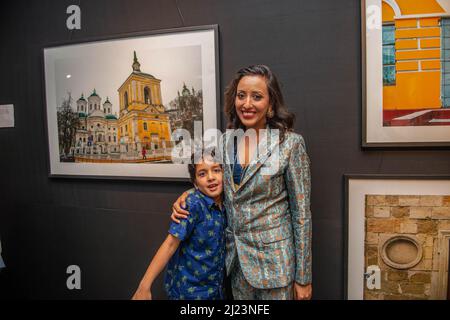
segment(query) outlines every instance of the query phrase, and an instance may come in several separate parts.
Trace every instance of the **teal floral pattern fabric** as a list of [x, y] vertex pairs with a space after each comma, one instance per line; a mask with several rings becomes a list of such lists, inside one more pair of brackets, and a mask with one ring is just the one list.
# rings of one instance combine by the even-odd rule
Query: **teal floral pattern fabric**
[[229, 274], [232, 270], [233, 263], [237, 260], [247, 281], [255, 288], [264, 289], [281, 288], [292, 284], [293, 280], [302, 285], [311, 283], [311, 239], [312, 235], [310, 203], [311, 182], [310, 177], [310, 162], [302, 135], [291, 132], [287, 133], [284, 140], [280, 144], [277, 134], [268, 129], [269, 133], [260, 143], [260, 150], [266, 150], [252, 160], [245, 171], [239, 185], [233, 182], [233, 147], [229, 147], [234, 138], [228, 131], [224, 137], [224, 202], [227, 214], [228, 226], [226, 230], [226, 243], [227, 247], [226, 268]]

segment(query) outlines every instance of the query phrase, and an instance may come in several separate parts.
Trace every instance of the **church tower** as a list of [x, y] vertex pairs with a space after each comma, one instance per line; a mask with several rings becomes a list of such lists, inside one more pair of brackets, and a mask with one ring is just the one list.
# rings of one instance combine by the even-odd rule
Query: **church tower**
[[136, 51], [133, 52], [132, 72], [118, 89], [119, 95], [119, 136], [122, 152], [141, 152], [142, 148], [153, 150], [163, 150], [167, 147], [171, 147], [171, 135], [169, 117], [162, 102], [160, 85], [161, 81], [152, 75], [141, 71], [141, 65], [137, 56]]
[[106, 115], [108, 115], [112, 114], [112, 106], [111, 101], [110, 103], [108, 96], [106, 100], [103, 104], [103, 110]]
[[101, 99], [96, 92], [96, 89], [94, 89], [92, 94], [88, 97], [88, 112], [89, 114], [95, 111], [96, 110], [101, 110]]
[[86, 98], [85, 100], [83, 93], [80, 98], [77, 101], [77, 112], [80, 113], [86, 113], [87, 115], [87, 103]]

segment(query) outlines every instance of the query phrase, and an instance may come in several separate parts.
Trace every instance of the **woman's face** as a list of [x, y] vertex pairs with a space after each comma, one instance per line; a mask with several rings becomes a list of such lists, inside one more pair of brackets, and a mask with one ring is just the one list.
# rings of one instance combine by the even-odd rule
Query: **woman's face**
[[236, 112], [240, 120], [246, 129], [264, 129], [266, 125], [266, 116], [270, 107], [271, 109], [269, 95], [265, 77], [254, 75], [256, 76], [244, 76], [238, 83], [235, 101]]

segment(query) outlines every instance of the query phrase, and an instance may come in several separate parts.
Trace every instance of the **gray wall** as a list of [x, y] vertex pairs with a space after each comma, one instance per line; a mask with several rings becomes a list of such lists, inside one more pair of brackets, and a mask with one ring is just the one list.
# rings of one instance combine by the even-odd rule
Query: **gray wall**
[[[38, 298], [129, 298], [134, 291], [151, 257], [165, 236], [168, 225], [171, 204], [183, 190], [189, 187], [188, 183], [48, 179], [47, 173], [47, 144], [45, 135], [42, 75], [40, 49], [47, 44], [71, 40], [78, 41], [130, 32], [211, 24], [218, 24], [220, 35], [220, 68], [221, 93], [238, 68], [251, 64], [263, 63], [271, 66], [280, 79], [288, 106], [297, 116], [296, 131], [304, 135], [312, 164], [313, 258], [314, 299], [339, 299], [343, 297], [343, 173], [421, 174], [448, 174], [450, 170], [449, 150], [362, 150], [360, 146], [361, 126], [361, 98], [360, 5], [358, 0], [227, 0], [179, 0], [182, 19], [173, 0], [110, 0], [80, 1], [82, 10], [82, 31], [69, 32], [65, 25], [67, 6], [79, 1], [59, 0], [26, 1], [17, 0], [1, 4], [0, 103], [14, 103], [16, 111], [16, 129], [0, 129], [0, 159], [1, 177], [0, 234], [3, 246], [3, 256], [9, 268], [0, 275], [0, 293], [13, 297]], [[82, 269], [82, 291], [68, 291], [65, 286], [66, 266], [77, 263]], [[164, 298], [161, 280], [155, 284], [154, 296]]]

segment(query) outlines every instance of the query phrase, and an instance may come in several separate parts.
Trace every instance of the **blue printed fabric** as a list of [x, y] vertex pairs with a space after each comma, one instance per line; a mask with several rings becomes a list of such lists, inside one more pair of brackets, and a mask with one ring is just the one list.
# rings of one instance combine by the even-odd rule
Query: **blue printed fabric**
[[239, 185], [241, 182], [241, 180], [243, 172], [243, 168], [239, 162], [238, 160], [237, 147], [237, 143], [235, 143], [234, 146], [234, 153], [233, 158], [234, 156], [233, 169], [233, 180], [236, 185]]
[[240, 184], [242, 175], [243, 169], [240, 163], [236, 161], [235, 160], [233, 171], [233, 179], [234, 183], [238, 185]]
[[190, 214], [188, 218], [181, 220], [180, 224], [172, 222], [168, 232], [181, 240], [180, 246], [168, 264], [165, 282], [165, 286], [169, 299], [204, 300], [214, 300], [223, 299], [223, 283], [225, 263], [225, 238], [226, 218], [225, 211], [220, 209], [215, 203], [213, 199], [197, 190], [187, 198], [187, 204]]

